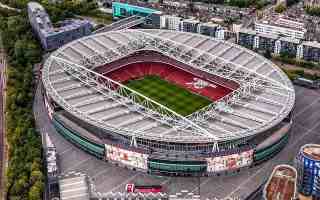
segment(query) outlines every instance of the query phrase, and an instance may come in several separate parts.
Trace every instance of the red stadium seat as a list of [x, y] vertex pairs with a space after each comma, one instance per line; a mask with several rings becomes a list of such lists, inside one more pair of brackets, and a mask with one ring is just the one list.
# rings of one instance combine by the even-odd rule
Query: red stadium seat
[[[122, 83], [126, 82], [133, 79], [141, 78], [147, 75], [156, 75], [168, 81], [178, 85], [201, 95], [209, 98], [213, 101], [218, 100], [239, 87], [235, 82], [195, 69], [191, 67], [185, 66], [176, 65], [153, 61], [151, 55], [140, 55], [146, 61], [142, 62], [137, 62], [130, 64], [125, 65], [130, 61], [138, 61], [139, 56], [135, 57], [130, 57], [125, 60], [118, 61], [118, 65], [106, 65], [101, 67], [97, 70], [110, 78]], [[202, 88], [198, 88], [194, 86], [194, 82], [199, 79], [203, 80], [210, 84]], [[170, 63], [171, 61], [167, 58], [163, 57], [162, 59]], [[154, 60], [162, 60], [158, 58]]]

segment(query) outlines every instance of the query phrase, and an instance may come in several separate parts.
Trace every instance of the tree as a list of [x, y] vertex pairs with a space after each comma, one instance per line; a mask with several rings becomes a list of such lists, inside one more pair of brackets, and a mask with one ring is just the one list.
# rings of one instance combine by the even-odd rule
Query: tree
[[282, 3], [281, 3], [275, 7], [275, 12], [280, 13], [284, 12], [286, 10], [286, 6]]
[[[41, 57], [39, 45], [35, 41], [31, 32], [31, 28], [26, 16], [26, 11], [15, 16], [0, 16], [0, 33], [3, 39], [3, 44], [9, 58], [9, 65], [7, 69], [8, 80], [7, 80], [6, 113], [6, 133], [8, 140], [9, 146], [15, 148], [9, 148], [9, 165], [6, 172], [7, 180], [6, 188], [8, 199], [18, 200], [23, 199], [41, 199], [42, 195], [44, 180], [42, 172], [41, 149], [41, 141], [39, 135], [36, 133], [32, 110], [32, 102], [33, 98], [32, 87], [32, 65], [36, 62], [38, 62]], [[27, 3], [24, 1], [16, 0], [20, 3]]]
[[267, 49], [264, 54], [264, 57], [268, 58], [266, 59], [271, 59], [272, 57], [271, 53], [269, 49]]
[[43, 191], [42, 184], [39, 182], [38, 182], [34, 184], [31, 188], [28, 195], [29, 198], [27, 199], [32, 200], [41, 200], [42, 198], [42, 189]]
[[305, 7], [305, 11], [310, 15], [315, 16], [320, 16], [320, 8], [316, 7]]

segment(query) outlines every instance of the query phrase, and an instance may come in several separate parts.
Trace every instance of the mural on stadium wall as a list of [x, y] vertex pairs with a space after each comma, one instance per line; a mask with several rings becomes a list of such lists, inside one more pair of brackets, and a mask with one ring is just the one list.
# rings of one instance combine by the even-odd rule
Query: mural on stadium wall
[[106, 144], [105, 145], [105, 150], [106, 160], [116, 161], [125, 165], [141, 169], [147, 170], [148, 168], [147, 162], [148, 158], [148, 155], [123, 149], [118, 147]]
[[226, 171], [234, 169], [237, 169], [242, 167], [249, 166], [252, 164], [253, 160], [253, 150], [248, 150], [250, 151], [245, 151], [240, 153], [228, 155], [217, 157], [206, 158], [207, 162], [207, 171], [210, 172], [219, 172]]

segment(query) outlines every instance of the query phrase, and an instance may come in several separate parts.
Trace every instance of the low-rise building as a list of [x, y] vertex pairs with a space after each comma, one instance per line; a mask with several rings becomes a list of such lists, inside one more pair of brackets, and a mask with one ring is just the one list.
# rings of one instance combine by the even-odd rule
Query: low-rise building
[[242, 29], [239, 31], [238, 44], [245, 47], [249, 49], [253, 49], [258, 44], [255, 44], [256, 32], [254, 30], [246, 29]]
[[181, 23], [181, 31], [186, 32], [190, 32], [197, 33], [199, 32], [198, 28], [199, 28], [200, 21], [196, 19], [184, 19]]
[[197, 19], [194, 18], [184, 19], [181, 17], [176, 16], [172, 15], [161, 15], [160, 18], [160, 28], [185, 32], [197, 33], [212, 37], [214, 37], [220, 39], [224, 39], [236, 36], [233, 32], [226, 32], [226, 30], [218, 24], [211, 22], [204, 22], [206, 23], [201, 22]]
[[270, 52], [278, 54], [278, 49], [277, 52], [275, 48], [276, 46], [276, 41], [278, 40], [278, 36], [277, 35], [269, 34], [265, 34], [261, 33], [257, 35], [255, 39], [255, 49], [262, 50], [270, 51]]
[[278, 15], [276, 16], [270, 16], [270, 18], [264, 19], [259, 20], [255, 22], [255, 31], [258, 33], [269, 34], [273, 34], [284, 37], [290, 37], [300, 39], [304, 39], [307, 31], [304, 27], [304, 23], [285, 17], [282, 17]]
[[220, 25], [210, 22], [206, 22], [208, 23], [200, 23], [199, 26], [199, 33], [205, 35], [213, 37], [215, 37], [215, 34], [218, 29], [219, 29]]
[[[281, 46], [279, 47], [278, 47], [281, 51], [283, 53], [287, 53], [289, 55], [299, 57], [301, 56], [297, 55], [298, 51], [298, 47], [300, 43], [300, 40], [293, 38], [284, 37], [280, 37], [278, 41], [280, 41], [279, 45]], [[280, 53], [281, 52], [277, 53], [280, 54]]]
[[179, 31], [180, 30], [180, 26], [182, 19], [183, 18], [171, 15], [162, 15], [160, 18], [160, 28], [165, 29], [174, 30]]
[[262, 50], [263, 51], [268, 51], [274, 54], [278, 55], [282, 53], [286, 53], [292, 56], [292, 55], [298, 57], [296, 58], [301, 58], [301, 49], [299, 49], [299, 45], [302, 44], [300, 40], [295, 38], [281, 37], [277, 35], [273, 34], [267, 34], [257, 33], [256, 31], [252, 30], [245, 29], [241, 29], [239, 33], [239, 35], [238, 44], [242, 46], [246, 47], [250, 49]]
[[320, 44], [319, 42], [311, 41], [306, 41], [302, 43], [303, 53], [303, 59], [309, 61], [320, 62]]
[[50, 51], [58, 48], [67, 43], [84, 36], [90, 35], [93, 27], [91, 23], [87, 20], [83, 20], [71, 19], [59, 22], [56, 27], [54, 27], [48, 15], [43, 7], [39, 3], [35, 2], [28, 2], [28, 14], [29, 20], [33, 30], [36, 34], [40, 41], [43, 49]]

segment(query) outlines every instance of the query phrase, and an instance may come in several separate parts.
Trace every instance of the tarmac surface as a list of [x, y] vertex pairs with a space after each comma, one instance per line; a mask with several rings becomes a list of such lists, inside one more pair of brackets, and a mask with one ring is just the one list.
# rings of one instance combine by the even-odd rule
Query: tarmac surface
[[296, 94], [296, 104], [294, 112], [294, 122], [288, 144], [280, 153], [270, 160], [258, 166], [253, 167], [231, 176], [207, 177], [171, 177], [151, 175], [122, 168], [98, 159], [86, 153], [74, 146], [57, 133], [50, 122], [44, 106], [43, 100], [39, 92], [40, 88], [38, 88], [35, 100], [34, 109], [36, 119], [41, 133], [47, 132], [56, 146], [59, 154], [60, 168], [62, 173], [73, 171], [82, 172], [90, 176], [94, 181], [97, 191], [103, 193], [113, 191], [113, 192], [124, 191], [125, 184], [134, 182], [140, 184], [158, 184], [165, 185], [166, 192], [170, 194], [175, 194], [184, 190], [198, 194], [200, 189], [201, 199], [213, 198], [215, 197], [220, 199], [232, 196], [244, 199], [259, 187], [269, 176], [274, 166], [280, 164], [292, 164], [294, 158], [301, 146], [307, 143], [320, 143], [320, 136], [319, 132], [320, 128], [320, 90], [312, 90], [295, 86]]
[[4, 166], [6, 165], [5, 160], [5, 141], [4, 122], [4, 103], [3, 101], [5, 97], [4, 96], [4, 79], [5, 77], [3, 76], [6, 65], [5, 54], [3, 53], [3, 49], [0, 48], [0, 200], [1, 198], [1, 192], [5, 192], [3, 191], [4, 187], [4, 180], [2, 176], [4, 175]]

